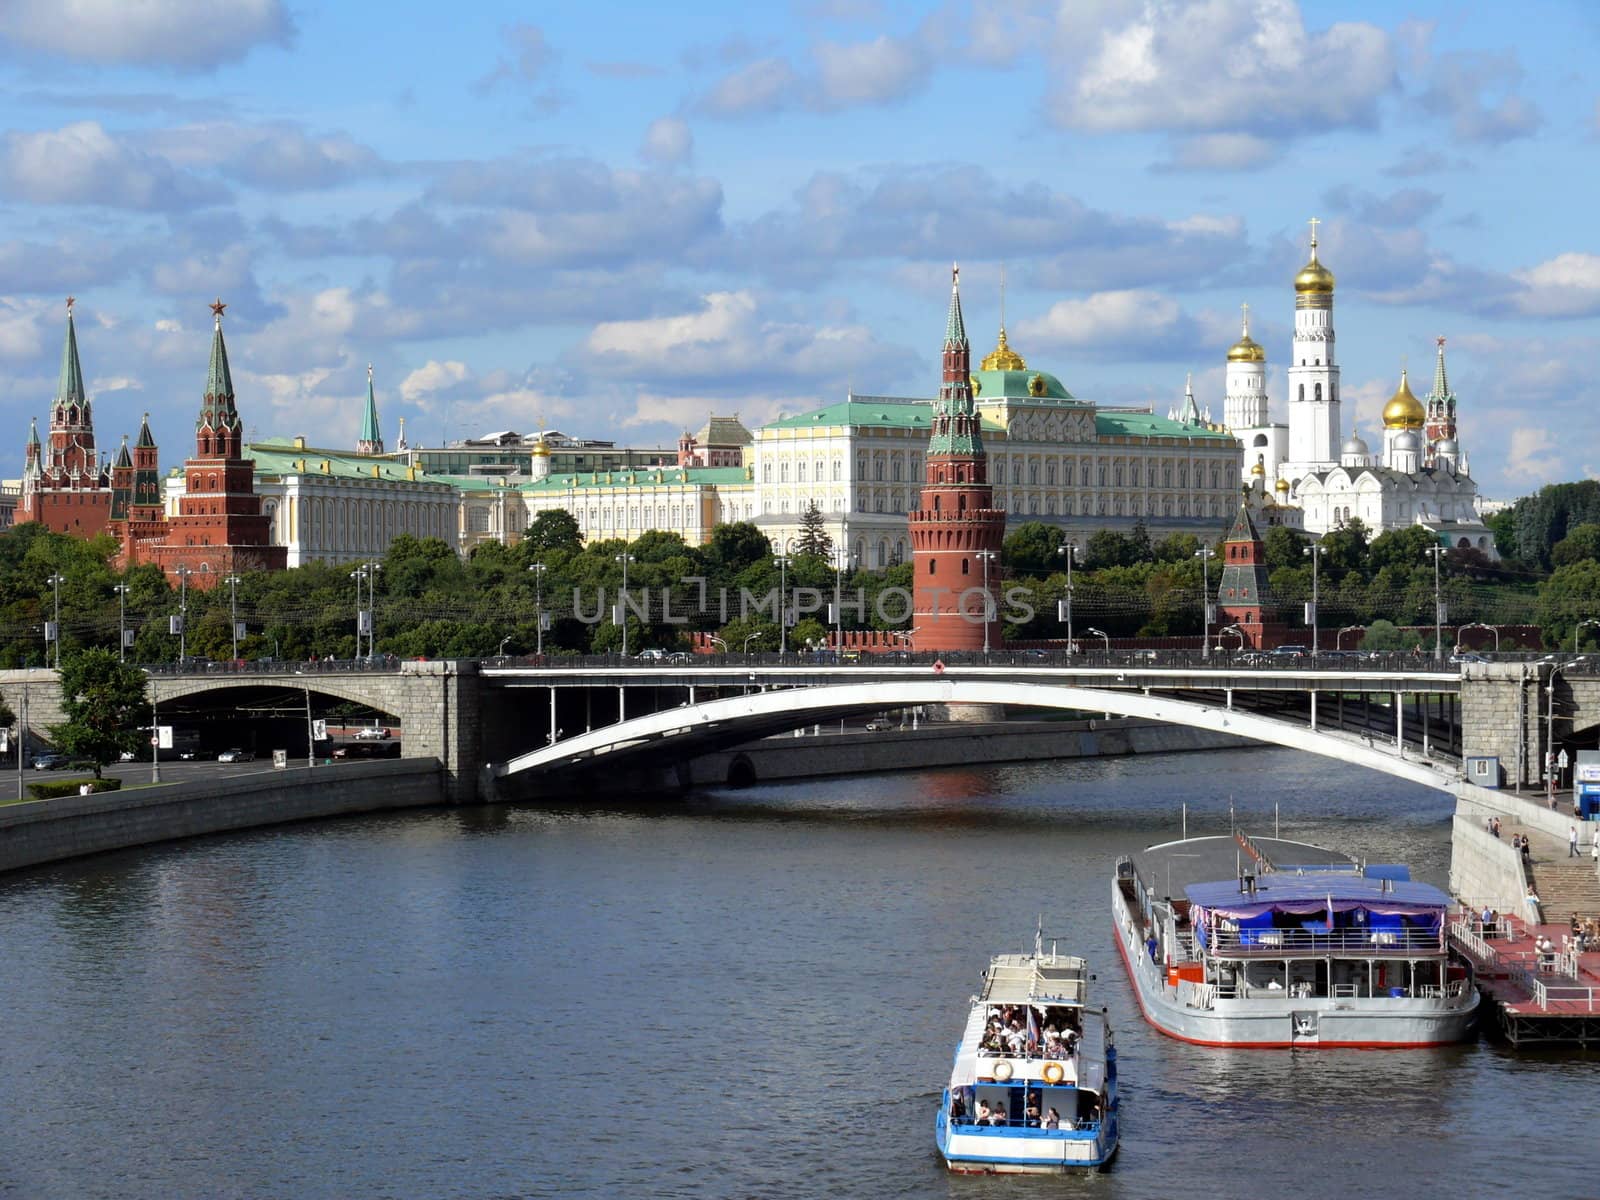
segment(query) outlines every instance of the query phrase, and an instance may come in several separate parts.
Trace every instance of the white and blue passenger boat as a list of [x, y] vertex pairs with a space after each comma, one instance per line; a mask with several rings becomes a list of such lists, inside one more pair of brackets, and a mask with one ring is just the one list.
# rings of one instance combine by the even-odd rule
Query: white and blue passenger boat
[[1099, 1168], [1109, 1161], [1119, 1145], [1116, 1052], [1104, 1009], [1090, 1011], [1087, 998], [1088, 977], [1084, 959], [1043, 951], [1043, 938], [1036, 938], [1035, 953], [995, 956], [985, 973], [980, 993], [974, 997], [963, 1036], [956, 1049], [950, 1082], [943, 1092], [936, 1127], [938, 1149], [952, 1171], [970, 1173], [1046, 1173]]
[[1433, 886], [1411, 880], [1404, 864], [1368, 865], [1338, 851], [1300, 842], [1235, 835], [1184, 839], [1150, 847], [1118, 861], [1111, 900], [1119, 948], [1146, 1020], [1173, 1038], [1206, 1045], [1256, 1048], [1421, 1047], [1457, 1042], [1472, 1032], [1479, 1001], [1469, 965], [1453, 956], [1445, 931], [1451, 898]]

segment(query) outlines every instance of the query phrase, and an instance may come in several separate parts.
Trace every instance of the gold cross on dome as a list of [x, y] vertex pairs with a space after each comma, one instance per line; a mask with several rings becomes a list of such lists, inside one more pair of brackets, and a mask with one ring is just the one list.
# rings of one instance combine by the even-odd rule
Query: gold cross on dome
[[1320, 219], [1314, 217], [1308, 220], [1311, 230], [1311, 246], [1314, 251], [1318, 243], [1317, 240], [1317, 226], [1321, 223]]
[[1243, 316], [1242, 325], [1244, 334], [1248, 336], [1249, 303], [1244, 301], [1241, 306]]

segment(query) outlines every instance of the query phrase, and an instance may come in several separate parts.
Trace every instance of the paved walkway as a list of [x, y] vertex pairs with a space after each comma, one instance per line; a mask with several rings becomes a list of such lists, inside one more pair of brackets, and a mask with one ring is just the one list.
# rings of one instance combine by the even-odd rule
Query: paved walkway
[[[1473, 961], [1475, 973], [1484, 990], [1507, 1011], [1521, 1016], [1556, 1015], [1600, 1015], [1600, 939], [1582, 953], [1567, 954], [1571, 941], [1569, 922], [1533, 924], [1517, 916], [1500, 916], [1495, 936], [1485, 939], [1456, 939], [1456, 946]], [[1536, 938], [1548, 938], [1555, 952], [1544, 956], [1535, 949]], [[1462, 914], [1475, 933], [1481, 933], [1480, 922], [1471, 914]], [[1539, 993], [1542, 987], [1544, 1002], [1541, 1006]]]

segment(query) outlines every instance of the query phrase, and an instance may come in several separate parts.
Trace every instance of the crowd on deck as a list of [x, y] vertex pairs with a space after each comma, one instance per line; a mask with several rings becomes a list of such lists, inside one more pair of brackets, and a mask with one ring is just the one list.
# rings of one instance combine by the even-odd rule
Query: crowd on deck
[[1056, 1006], [1044, 1007], [1042, 1021], [1032, 1005], [994, 1005], [987, 1010], [985, 1031], [979, 1045], [980, 1054], [1022, 1057], [1068, 1058], [1074, 1053], [1081, 1035], [1075, 1026], [1074, 1009]]

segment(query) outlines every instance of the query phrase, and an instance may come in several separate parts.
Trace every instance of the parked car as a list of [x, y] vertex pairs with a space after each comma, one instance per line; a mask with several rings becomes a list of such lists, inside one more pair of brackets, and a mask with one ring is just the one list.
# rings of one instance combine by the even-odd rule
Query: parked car
[[894, 728], [893, 723], [885, 719], [876, 719], [866, 723], [865, 730], [869, 732], [887, 731]]
[[684, 651], [675, 651], [666, 655], [665, 661], [671, 664], [686, 665], [691, 664], [695, 661], [695, 657], [692, 653]]
[[1270, 656], [1276, 659], [1306, 657], [1310, 651], [1305, 644], [1285, 644], [1274, 648], [1268, 652]]
[[37, 770], [55, 770], [67, 767], [70, 761], [67, 755], [53, 752], [47, 752], [36, 755], [32, 761], [33, 768]]
[[238, 748], [228, 748], [218, 754], [217, 759], [218, 763], [238, 763], [253, 762], [256, 758], [254, 751]]
[[665, 661], [667, 656], [664, 650], [657, 648], [648, 648], [638, 652], [635, 657], [637, 661], [658, 662]]
[[357, 740], [367, 741], [374, 740], [383, 740], [390, 737], [390, 731], [383, 727], [371, 727], [359, 730], [355, 736]]
[[207, 761], [214, 757], [213, 752], [200, 748], [188, 748], [180, 751], [178, 755], [179, 759], [185, 761]]
[[119, 762], [125, 763], [137, 761], [138, 756], [135, 752], [124, 750], [119, 755]]

